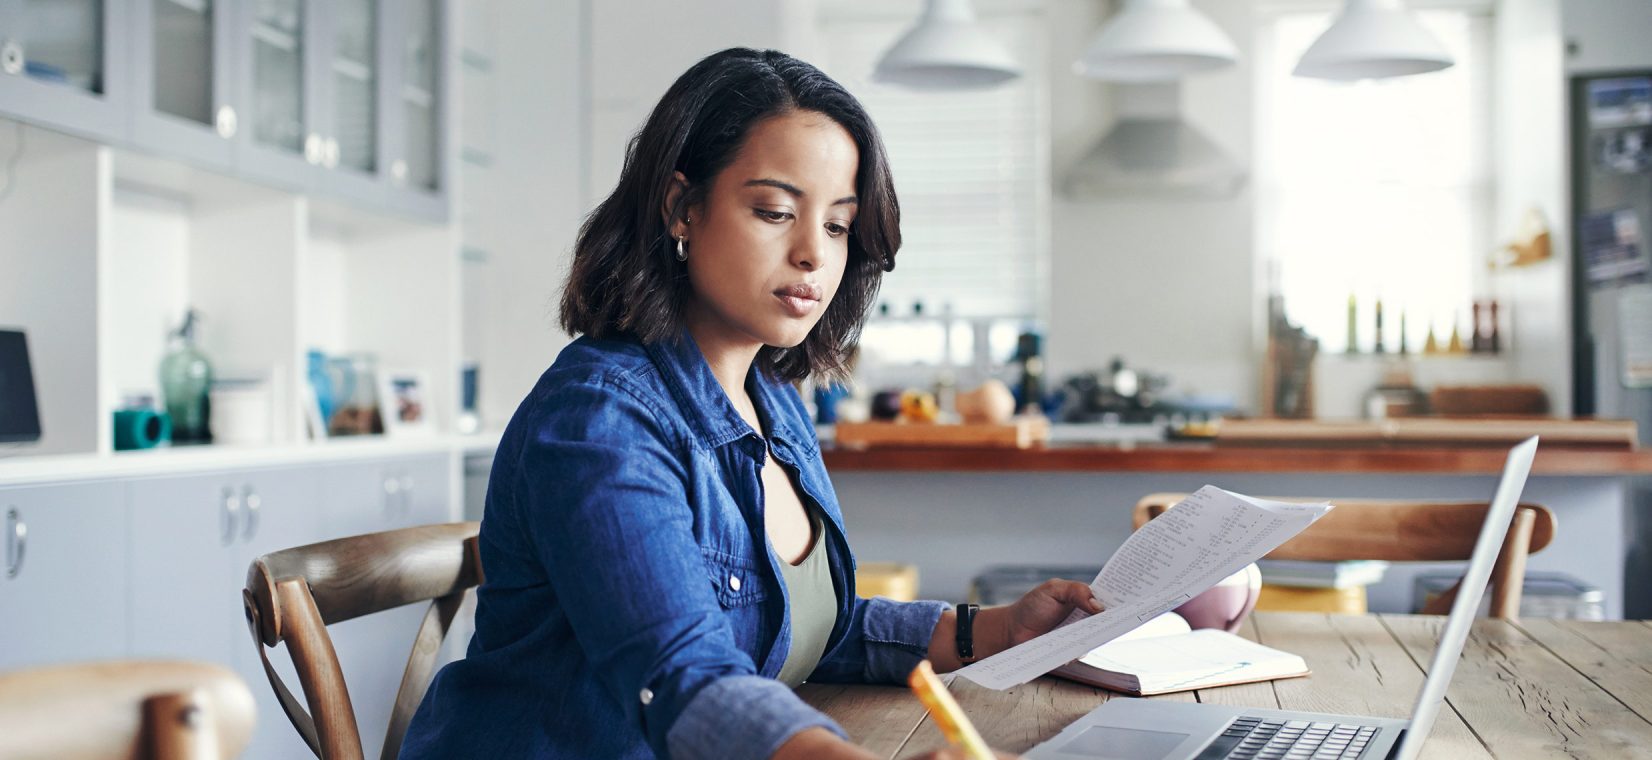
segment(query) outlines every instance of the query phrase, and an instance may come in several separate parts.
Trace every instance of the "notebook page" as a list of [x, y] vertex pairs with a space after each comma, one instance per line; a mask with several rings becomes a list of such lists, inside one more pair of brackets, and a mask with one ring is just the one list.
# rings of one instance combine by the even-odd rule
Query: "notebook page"
[[1197, 683], [1247, 680], [1252, 677], [1299, 673], [1306, 668], [1300, 657], [1261, 645], [1220, 630], [1206, 629], [1178, 636], [1113, 641], [1083, 656], [1078, 662], [1103, 670], [1137, 676], [1144, 691], [1190, 687]]
[[1175, 608], [1288, 540], [1332, 508], [1330, 504], [1290, 504], [1249, 498], [1207, 485], [1132, 534], [1102, 569], [1090, 587], [1107, 609], [1091, 616], [1076, 612], [1063, 627], [960, 669], [958, 674], [989, 688], [1001, 689], [1027, 682], [1114, 639], [1158, 615]]

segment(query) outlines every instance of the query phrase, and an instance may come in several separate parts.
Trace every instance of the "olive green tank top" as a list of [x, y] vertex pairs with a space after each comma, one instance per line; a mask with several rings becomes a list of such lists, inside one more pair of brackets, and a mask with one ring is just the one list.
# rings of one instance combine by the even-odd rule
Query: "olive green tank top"
[[832, 577], [828, 551], [824, 547], [824, 527], [815, 509], [806, 507], [809, 511], [814, 539], [803, 560], [795, 566], [777, 557], [782, 577], [789, 599], [788, 613], [791, 625], [791, 646], [777, 679], [791, 687], [799, 686], [815, 668], [822, 656], [836, 622], [838, 603]]

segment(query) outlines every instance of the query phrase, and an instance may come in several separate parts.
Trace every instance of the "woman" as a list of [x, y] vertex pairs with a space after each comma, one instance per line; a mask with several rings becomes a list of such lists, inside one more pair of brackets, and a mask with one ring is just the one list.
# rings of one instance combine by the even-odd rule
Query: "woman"
[[[881, 142], [860, 103], [816, 68], [777, 52], [733, 48], [705, 58], [676, 80], [631, 144], [619, 184], [581, 229], [561, 306], [561, 326], [579, 337], [562, 352], [519, 408], [499, 443], [480, 538], [485, 574], [468, 656], [439, 672], [407, 733], [402, 758], [647, 757], [866, 757], [829, 718], [806, 705], [790, 689], [802, 681], [899, 682], [925, 656], [941, 671], [960, 667], [956, 614], [941, 603], [858, 599], [841, 516], [802, 403], [789, 383], [810, 375], [841, 376], [883, 272], [892, 269], [899, 244], [898, 207]], [[975, 657], [983, 657], [1050, 629], [1077, 607], [1099, 610], [1084, 584], [1052, 580], [1008, 607], [983, 610], [971, 625]]]

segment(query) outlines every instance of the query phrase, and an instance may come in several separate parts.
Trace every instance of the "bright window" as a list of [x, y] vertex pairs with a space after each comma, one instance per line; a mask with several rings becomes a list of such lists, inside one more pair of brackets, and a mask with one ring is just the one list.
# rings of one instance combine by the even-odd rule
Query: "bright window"
[[1472, 332], [1468, 311], [1475, 296], [1487, 297], [1483, 265], [1490, 250], [1491, 201], [1491, 20], [1486, 14], [1460, 10], [1420, 12], [1421, 22], [1444, 42], [1457, 64], [1437, 73], [1347, 84], [1293, 77], [1289, 72], [1304, 50], [1330, 24], [1330, 13], [1287, 13], [1265, 16], [1259, 31], [1256, 177], [1258, 254], [1274, 268], [1290, 319], [1320, 339], [1321, 351], [1340, 352], [1347, 348], [1347, 301], [1352, 293], [1359, 304], [1357, 347], [1367, 352], [1375, 341], [1374, 304], [1381, 299], [1385, 348], [1396, 350], [1401, 312], [1406, 316], [1408, 348], [1419, 351], [1431, 323], [1442, 344], [1450, 335], [1454, 319], [1466, 341]]

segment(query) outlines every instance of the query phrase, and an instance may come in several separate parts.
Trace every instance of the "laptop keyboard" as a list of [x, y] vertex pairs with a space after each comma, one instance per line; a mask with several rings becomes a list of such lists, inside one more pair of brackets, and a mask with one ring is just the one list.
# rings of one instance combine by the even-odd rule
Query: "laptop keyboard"
[[1212, 743], [1197, 756], [1196, 760], [1215, 760], [1222, 758], [1237, 760], [1329, 760], [1359, 757], [1378, 731], [1377, 727], [1320, 722], [1268, 719], [1251, 716], [1243, 716], [1238, 718]]

